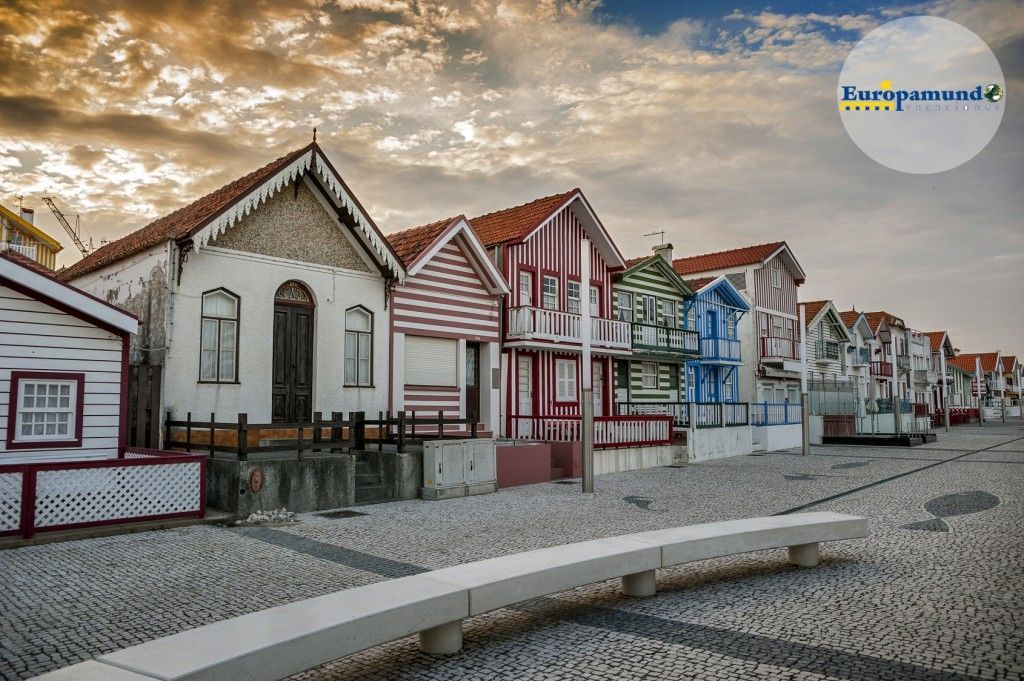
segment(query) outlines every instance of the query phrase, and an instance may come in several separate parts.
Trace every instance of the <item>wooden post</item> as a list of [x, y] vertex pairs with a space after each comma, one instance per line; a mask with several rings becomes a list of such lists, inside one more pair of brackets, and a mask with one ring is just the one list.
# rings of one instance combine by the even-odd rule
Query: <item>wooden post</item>
[[471, 438], [477, 438], [477, 432], [478, 426], [477, 422], [474, 418], [470, 425], [470, 434]]
[[411, 429], [411, 436], [414, 440], [416, 437], [416, 412], [414, 409], [411, 413], [412, 424]]
[[192, 415], [190, 411], [186, 414], [186, 452], [191, 454], [191, 435]]
[[437, 419], [438, 417], [438, 438], [443, 440], [444, 438], [443, 411], [439, 409]]
[[166, 449], [171, 449], [173, 445], [172, 436], [172, 432], [170, 423], [171, 419], [171, 410], [167, 410], [165, 414], [165, 423], [164, 427], [165, 431], [163, 446]]
[[210, 419], [210, 423], [209, 448], [210, 458], [214, 458], [214, 450], [215, 428], [215, 413], [211, 412]]
[[304, 437], [304, 425], [300, 417], [297, 423], [297, 436], [296, 440], [297, 450], [297, 459], [301, 461], [302, 459], [302, 454], [304, 443], [303, 441]]
[[349, 440], [349, 449], [355, 451], [362, 451], [365, 447], [365, 412], [359, 411], [350, 413]]
[[313, 451], [316, 453], [320, 453], [321, 449], [319, 445], [322, 439], [321, 425], [322, 417], [322, 412], [314, 412], [313, 419], [314, 422], [313, 427]]
[[378, 410], [377, 442], [378, 454], [382, 451], [382, 447], [384, 438], [384, 433], [381, 432], [385, 425], [384, 412]]
[[238, 421], [236, 455], [238, 460], [243, 461], [247, 460], [248, 438], [247, 413], [239, 413], [237, 417]]
[[332, 446], [330, 451], [334, 452], [341, 450], [337, 445], [342, 439], [343, 429], [339, 422], [343, 421], [343, 413], [341, 412], [333, 411], [331, 417], [332, 421], [331, 436]]
[[400, 410], [397, 414], [397, 452], [401, 453], [404, 452], [405, 444], [405, 412]]

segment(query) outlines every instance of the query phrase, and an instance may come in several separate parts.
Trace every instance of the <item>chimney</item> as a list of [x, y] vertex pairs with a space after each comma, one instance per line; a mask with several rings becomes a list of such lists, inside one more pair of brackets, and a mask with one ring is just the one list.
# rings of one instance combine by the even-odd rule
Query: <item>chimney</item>
[[671, 243], [654, 245], [653, 250], [656, 255], [659, 255], [667, 261], [671, 266], [673, 259], [673, 247]]
[[20, 209], [20, 217], [29, 223], [34, 225], [34, 208], [22, 207]]

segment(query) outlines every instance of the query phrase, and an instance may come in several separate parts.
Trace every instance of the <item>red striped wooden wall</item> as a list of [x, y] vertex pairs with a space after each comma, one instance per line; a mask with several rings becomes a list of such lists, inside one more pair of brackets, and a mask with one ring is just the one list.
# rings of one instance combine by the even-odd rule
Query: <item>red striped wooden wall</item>
[[498, 296], [489, 293], [468, 260], [460, 236], [444, 246], [422, 269], [395, 290], [393, 298], [393, 315], [394, 331], [414, 335], [463, 339], [482, 342], [495, 342], [499, 340]]
[[[795, 316], [798, 314], [797, 307], [797, 286], [793, 275], [786, 266], [782, 258], [778, 255], [762, 267], [754, 270], [754, 284], [755, 302], [757, 306]], [[774, 267], [781, 270], [781, 287], [777, 288], [771, 285], [771, 271]]]

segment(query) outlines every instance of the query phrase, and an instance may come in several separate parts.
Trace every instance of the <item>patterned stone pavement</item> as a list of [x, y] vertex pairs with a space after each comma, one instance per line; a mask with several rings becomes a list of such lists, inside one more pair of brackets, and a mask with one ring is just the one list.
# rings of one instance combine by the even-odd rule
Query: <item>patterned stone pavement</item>
[[1024, 427], [1017, 423], [959, 428], [930, 445], [914, 448], [818, 447], [809, 458], [787, 452], [598, 477], [596, 497], [581, 499], [578, 486], [548, 483], [444, 502], [409, 501], [359, 508], [367, 515], [338, 519], [303, 514], [300, 523], [269, 528], [193, 527], [0, 551], [0, 678], [22, 678], [131, 644], [237, 614], [428, 569], [560, 543], [682, 524], [776, 513], [802, 507], [868, 516], [871, 538], [824, 546], [822, 565], [811, 569], [789, 566], [782, 550], [743, 555], [659, 571], [659, 595], [649, 599], [625, 599], [609, 581], [467, 620], [465, 652], [445, 659], [421, 655], [411, 637], [303, 673], [301, 679], [921, 679], [1020, 678], [1024, 670]]

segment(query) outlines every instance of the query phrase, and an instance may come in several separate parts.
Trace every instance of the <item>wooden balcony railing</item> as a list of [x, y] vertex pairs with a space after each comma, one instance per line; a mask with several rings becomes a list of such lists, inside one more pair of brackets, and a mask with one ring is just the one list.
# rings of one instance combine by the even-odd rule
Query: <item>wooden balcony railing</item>
[[706, 337], [701, 339], [701, 360], [742, 361], [740, 340], [727, 338], [708, 338]]
[[632, 345], [633, 349], [688, 353], [696, 355], [700, 350], [699, 334], [693, 330], [633, 322], [632, 327]]
[[[663, 445], [671, 444], [673, 420], [670, 415], [619, 416], [594, 417], [594, 449]], [[576, 442], [582, 439], [582, 421], [580, 416], [535, 416], [511, 415], [511, 438], [537, 440], [548, 442]]]
[[892, 363], [883, 361], [872, 361], [870, 364], [870, 375], [877, 377], [890, 377], [893, 375], [892, 368]]
[[[522, 306], [510, 308], [507, 312], [506, 337], [510, 340], [541, 340], [561, 342], [581, 343], [581, 315], [535, 307]], [[631, 344], [630, 323], [604, 318], [592, 318], [592, 345], [599, 347], [622, 349], [629, 349]]]
[[761, 359], [778, 360], [796, 360], [800, 358], [799, 340], [768, 336], [760, 338]]

